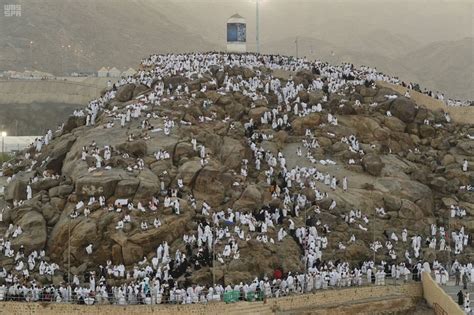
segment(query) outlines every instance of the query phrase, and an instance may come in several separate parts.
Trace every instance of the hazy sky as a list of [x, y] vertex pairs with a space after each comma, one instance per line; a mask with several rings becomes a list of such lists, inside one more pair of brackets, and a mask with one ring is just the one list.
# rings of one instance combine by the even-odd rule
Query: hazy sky
[[[433, 41], [454, 40], [474, 35], [473, 19], [474, 15], [474, 1], [448, 1], [424, 0], [420, 1], [412, 0], [408, 1], [364, 0], [260, 0], [260, 16], [261, 38], [262, 42], [279, 37], [296, 36], [308, 36], [342, 42], [365, 33], [382, 30], [387, 30], [395, 34], [409, 36], [421, 44], [425, 44]], [[213, 41], [224, 37], [225, 33], [222, 27], [227, 17], [237, 12], [247, 19], [249, 44], [255, 43], [255, 0], [174, 0], [173, 2], [182, 6], [184, 10], [171, 17], [176, 20], [185, 19], [199, 21], [203, 26], [203, 35]], [[155, 0], [158, 5], [161, 1]]]
[[[474, 90], [464, 84], [472, 81], [474, 62], [474, 41], [466, 37], [474, 38], [474, 0], [396, 0], [260, 0], [260, 27], [261, 53], [296, 54], [295, 39], [298, 38], [298, 55], [334, 63], [347, 62], [375, 66], [386, 73], [421, 82], [434, 89], [451, 90], [456, 95], [474, 95]], [[0, 0], [0, 4], [18, 3], [22, 5], [22, 17], [17, 19], [0, 17], [0, 69], [24, 69], [30, 67], [55, 74], [74, 71], [94, 71], [102, 66], [135, 67], [140, 59], [152, 53], [221, 50], [226, 50], [226, 20], [237, 12], [247, 20], [247, 51], [256, 51], [256, 0]]]

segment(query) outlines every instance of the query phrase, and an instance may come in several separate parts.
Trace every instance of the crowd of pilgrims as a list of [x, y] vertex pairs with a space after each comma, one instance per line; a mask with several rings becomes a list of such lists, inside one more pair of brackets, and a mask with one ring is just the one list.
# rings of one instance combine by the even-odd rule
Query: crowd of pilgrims
[[[434, 92], [425, 88], [423, 91], [421, 91], [419, 85], [415, 83], [406, 83], [402, 81], [403, 82], [396, 82], [396, 84], [398, 84], [408, 89], [409, 90], [414, 90], [418, 92], [422, 93], [440, 101], [444, 102], [447, 106], [453, 107], [457, 107], [474, 106], [474, 101], [468, 100], [450, 99], [446, 99], [443, 93], [438, 92]], [[408, 92], [408, 94], [404, 96], [410, 97]]]
[[[165, 86], [163, 78], [170, 76], [181, 75], [189, 79], [206, 77], [218, 70], [225, 70], [224, 66], [253, 68], [256, 76], [246, 79], [226, 74], [219, 88], [214, 77], [208, 82], [221, 94], [240, 92], [255, 101], [264, 100], [271, 92], [278, 97], [278, 105], [263, 113], [258, 122], [251, 119], [244, 124], [247, 143], [253, 154], [253, 161], [242, 159], [239, 175], [245, 180], [233, 182], [235, 186], [243, 185], [251, 172], [262, 172], [271, 188], [272, 197], [283, 200], [281, 209], [270, 206], [242, 212], [231, 209], [214, 209], [204, 200], [197, 200], [179, 177], [174, 185], [165, 184], [167, 174], [165, 170], [160, 178], [160, 194], [145, 202], [134, 203], [126, 199], [119, 199], [110, 204], [103, 195], [79, 201], [70, 215], [71, 219], [89, 215], [100, 207], [117, 214], [116, 230], [123, 229], [137, 218], [136, 211], [152, 213], [155, 218], [137, 221], [140, 230], [159, 229], [162, 225], [160, 218], [160, 209], [171, 209], [175, 215], [180, 215], [184, 199], [205, 219], [200, 219], [196, 234], [183, 235], [184, 251], [170, 252], [170, 246], [165, 242], [159, 245], [153, 258], [144, 257], [133, 266], [115, 265], [111, 262], [83, 275], [68, 275], [63, 269], [64, 281], [60, 286], [44, 285], [33, 280], [33, 272], [46, 279], [52, 278], [60, 267], [43, 259], [45, 255], [44, 250], [29, 253], [22, 247], [15, 251], [10, 242], [22, 233], [22, 227], [10, 225], [0, 242], [0, 254], [14, 259], [15, 265], [12, 271], [0, 270], [0, 280], [5, 283], [0, 289], [0, 299], [68, 301], [72, 300], [86, 304], [112, 302], [120, 304], [153, 303], [191, 303], [222, 300], [223, 293], [232, 290], [241, 291], [244, 299], [247, 295], [262, 292], [267, 298], [331, 287], [356, 286], [366, 283], [384, 284], [387, 276], [396, 279], [419, 279], [422, 269], [420, 253], [423, 247], [460, 254], [473, 242], [463, 227], [449, 235], [445, 227], [433, 224], [427, 236], [419, 234], [409, 235], [406, 228], [401, 231], [387, 230], [369, 246], [373, 252], [387, 256], [376, 265], [374, 261], [364, 261], [355, 266], [340, 260], [333, 261], [322, 254], [326, 249], [333, 248], [344, 251], [348, 245], [356, 241], [354, 234], [348, 239], [331, 245], [327, 237], [331, 233], [330, 222], [322, 222], [319, 216], [322, 210], [311, 203], [301, 191], [306, 188], [312, 189], [317, 199], [331, 198], [331, 191], [350, 189], [350, 179], [318, 170], [317, 165], [330, 166], [339, 163], [330, 159], [320, 160], [313, 157], [312, 151], [320, 146], [311, 129], [307, 129], [294, 155], [308, 160], [312, 166], [289, 167], [285, 155], [280, 150], [276, 155], [262, 147], [262, 142], [273, 137], [260, 131], [259, 127], [291, 130], [291, 120], [296, 117], [303, 117], [315, 112], [322, 112], [328, 100], [327, 95], [336, 93], [344, 95], [353, 91], [357, 85], [374, 86], [374, 81], [381, 80], [402, 85], [398, 79], [384, 75], [369, 67], [356, 68], [349, 63], [334, 67], [326, 63], [285, 57], [248, 54], [232, 55], [217, 53], [153, 55], [141, 61], [143, 68], [133, 76], [122, 79], [111, 87], [103, 96], [90, 102], [86, 108], [74, 111], [75, 117], [86, 117], [86, 126], [96, 127], [99, 114], [107, 117], [102, 128], [124, 128], [133, 121], [138, 121], [141, 131], [127, 135], [130, 142], [140, 139], [150, 139], [153, 133], [162, 133], [168, 137], [177, 125], [191, 125], [188, 121], [177, 121], [148, 110], [160, 106], [171, 100], [197, 97], [186, 83]], [[242, 284], [205, 286], [191, 283], [189, 279], [193, 272], [217, 264], [225, 264], [240, 258], [239, 242], [255, 241], [274, 244], [282, 241], [291, 236], [301, 248], [301, 261], [306, 272], [283, 271], [278, 267], [271, 277], [265, 276], [250, 283]], [[81, 161], [88, 164], [88, 172], [112, 169], [108, 162], [115, 154], [130, 160], [130, 156], [107, 145], [100, 147], [94, 141], [82, 150]], [[107, 109], [103, 106], [115, 97], [119, 87], [129, 83], [141, 83], [153, 89], [122, 109]], [[339, 217], [353, 228], [368, 232], [373, 211], [382, 219], [386, 215], [384, 207], [373, 209], [352, 209]], [[290, 79], [286, 82], [258, 70], [260, 66], [291, 71], [310, 70], [318, 77], [306, 88]], [[50, 129], [44, 137], [32, 143], [33, 153], [26, 153], [24, 158], [31, 161], [29, 170], [34, 170], [38, 163], [35, 159], [55, 136]], [[302, 90], [323, 90], [327, 94], [319, 104], [309, 106], [299, 99], [298, 92]], [[348, 149], [361, 157], [365, 154], [355, 134], [339, 139]], [[204, 168], [212, 157], [206, 147], [193, 138], [191, 143]], [[32, 186], [35, 182], [60, 176], [44, 172], [27, 183], [26, 200], [33, 198]], [[138, 158], [124, 168], [129, 171], [145, 168], [143, 159]], [[465, 217], [466, 210], [454, 204], [449, 212], [452, 217]], [[474, 282], [474, 270], [471, 264], [463, 265], [456, 262], [456, 268], [461, 268]], [[215, 113], [207, 111], [208, 115], [199, 117], [199, 123], [204, 124], [217, 120]], [[156, 160], [171, 159], [170, 153], [162, 150], [153, 153]], [[338, 126], [337, 116], [328, 113], [327, 124]], [[83, 254], [94, 255], [94, 244], [87, 244]], [[445, 271], [437, 261], [430, 262], [441, 275]], [[206, 100], [200, 104], [205, 110], [213, 102]], [[332, 199], [329, 212], [337, 208], [336, 200]], [[151, 124], [151, 119], [161, 121], [160, 128]], [[107, 283], [110, 279], [123, 283], [113, 286]], [[302, 218], [304, 212], [303, 224], [295, 224], [295, 218]], [[15, 199], [13, 207], [20, 206], [24, 201]], [[55, 133], [61, 135], [63, 126], [59, 126]], [[223, 120], [233, 126], [231, 119], [227, 117]], [[356, 164], [357, 160], [351, 159], [345, 163]], [[462, 164], [463, 171], [467, 171], [467, 165]], [[322, 184], [330, 189], [320, 189]]]
[[[0, 301], [28, 301], [72, 302], [82, 304], [153, 304], [176, 303], [185, 304], [223, 301], [225, 292], [234, 291], [239, 291], [241, 300], [253, 300], [257, 297], [263, 297], [267, 298], [314, 292], [316, 290], [321, 290], [372, 284], [377, 286], [386, 285], [386, 281], [397, 282], [420, 281], [423, 268], [420, 263], [410, 266], [402, 263], [398, 265], [390, 265], [383, 262], [378, 267], [371, 261], [365, 262], [354, 268], [350, 268], [348, 263], [318, 262], [311, 268], [304, 272], [293, 274], [289, 272], [283, 274], [282, 270], [276, 269], [271, 279], [266, 276], [261, 279], [255, 278], [252, 282], [224, 285], [220, 284], [205, 286], [190, 283], [187, 279], [178, 284], [170, 275], [177, 272], [172, 272], [168, 275], [168, 271], [154, 270], [150, 267], [144, 268], [135, 267], [132, 272], [125, 272], [120, 268], [99, 266], [98, 272], [86, 272], [83, 276], [84, 280], [81, 284], [76, 274], [70, 281], [66, 276], [60, 286], [44, 285], [39, 281], [29, 279], [25, 276], [13, 276], [4, 270], [0, 272], [0, 277], [4, 278], [4, 283], [0, 287]], [[106, 282], [111, 278], [121, 278], [128, 279], [121, 285], [111, 285]]]

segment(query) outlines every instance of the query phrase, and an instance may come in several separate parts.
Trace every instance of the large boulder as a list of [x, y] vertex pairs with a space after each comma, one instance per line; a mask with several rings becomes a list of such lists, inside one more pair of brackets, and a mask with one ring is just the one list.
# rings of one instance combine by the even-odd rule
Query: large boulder
[[120, 144], [117, 146], [117, 150], [128, 153], [129, 154], [134, 157], [139, 158], [144, 157], [147, 153], [147, 145], [145, 141], [143, 140], [134, 140], [136, 141], [127, 142]]
[[188, 159], [194, 156], [197, 156], [197, 152], [193, 150], [193, 145], [189, 142], [178, 142], [174, 147], [172, 153], [173, 153], [172, 158], [175, 165], [179, 163], [182, 158], [188, 158]]
[[134, 199], [136, 201], [140, 201], [138, 200], [145, 201], [150, 200], [159, 190], [159, 181], [157, 176], [149, 169], [145, 168], [139, 174], [137, 178], [140, 182], [136, 191]]
[[321, 121], [321, 116], [318, 114], [314, 113], [303, 117], [299, 117], [293, 120], [291, 124], [292, 124], [292, 128], [295, 135], [304, 135], [306, 129], [313, 129], [317, 127], [320, 123]]
[[262, 201], [262, 197], [263, 197], [260, 191], [256, 185], [250, 185], [245, 188], [245, 189], [240, 198], [234, 203], [233, 207], [235, 210], [248, 209], [255, 210], [253, 209], [258, 209], [261, 205]]
[[112, 257], [112, 263], [116, 265], [125, 263], [124, 262], [123, 259], [122, 250], [121, 246], [117, 244], [116, 244], [112, 245], [111, 255]]
[[358, 261], [367, 259], [371, 258], [372, 252], [364, 242], [359, 241], [357, 242], [352, 244], [348, 246], [347, 247], [345, 253], [346, 259], [350, 261]]
[[42, 212], [43, 216], [46, 221], [48, 227], [52, 227], [53, 226], [57, 223], [59, 219], [61, 214], [60, 211], [57, 206], [54, 205], [50, 203], [47, 203], [42, 206]]
[[63, 134], [66, 134], [78, 127], [83, 126], [86, 124], [86, 117], [80, 117], [70, 116], [67, 120], [63, 127]]
[[36, 182], [31, 184], [31, 187], [34, 192], [45, 191], [49, 191], [49, 189], [57, 186], [60, 184], [60, 180], [59, 179], [47, 178], [46, 179], [40, 180]]
[[423, 218], [423, 211], [416, 204], [411, 201], [406, 199], [402, 199], [401, 202], [401, 207], [399, 210], [399, 217], [404, 219], [413, 220], [419, 220]]
[[301, 70], [296, 73], [296, 77], [299, 77], [303, 79], [303, 80], [311, 83], [314, 79], [314, 74], [309, 70]]
[[309, 99], [308, 103], [310, 106], [315, 105], [322, 101], [325, 95], [325, 94], [323, 91], [319, 90], [315, 91], [312, 91], [308, 93]]
[[407, 98], [403, 97], [398, 97], [392, 101], [390, 106], [390, 110], [393, 115], [394, 116], [398, 118], [402, 121], [406, 123], [410, 123], [414, 121], [415, 118], [417, 113], [416, 104], [411, 100]]
[[[48, 146], [48, 149], [44, 151], [43, 155], [47, 155], [44, 160], [48, 160], [44, 167], [44, 169], [52, 171], [57, 174], [62, 174], [62, 169], [63, 163], [67, 153], [68, 153], [75, 142], [77, 138], [71, 134], [59, 138], [58, 140], [54, 141], [52, 147]], [[40, 159], [43, 160], [42, 156]]]
[[227, 95], [221, 95], [218, 99], [216, 103], [217, 104], [222, 106], [226, 106], [232, 104], [233, 100], [231, 96]]
[[250, 109], [249, 114], [249, 116], [252, 120], [253, 118], [254, 123], [260, 123], [260, 119], [267, 110], [268, 112], [268, 108], [266, 107], [258, 107]]
[[179, 84], [180, 85], [186, 82], [187, 80], [184, 76], [177, 75], [173, 76], [165, 77], [163, 81], [165, 86], [165, 88], [167, 88], [171, 86], [173, 88], [177, 88]]
[[9, 183], [5, 190], [4, 197], [6, 201], [21, 200], [25, 200], [27, 196], [26, 191], [28, 182], [20, 179], [16, 178]]
[[132, 99], [135, 87], [135, 84], [127, 84], [118, 88], [115, 99], [121, 102], [126, 102], [131, 100]]
[[436, 133], [434, 128], [432, 126], [424, 124], [420, 124], [418, 128], [419, 129], [419, 133], [422, 138], [432, 138], [435, 134]]
[[[48, 237], [47, 246], [47, 251], [51, 258], [60, 262], [66, 262], [68, 258], [68, 248], [71, 252], [71, 263], [83, 262], [89, 258], [84, 248], [90, 244], [93, 244], [94, 253], [101, 244], [102, 232], [98, 228], [95, 220], [91, 218], [79, 217], [75, 219], [72, 219], [64, 212], [60, 219], [56, 224]], [[70, 209], [73, 205], [67, 208]], [[100, 263], [106, 263], [104, 261]]]
[[241, 143], [241, 142], [235, 139], [228, 137], [224, 137], [223, 145], [221, 146], [220, 155], [220, 159], [223, 166], [230, 169], [234, 169], [240, 166], [243, 157], [245, 153], [245, 147]]
[[390, 194], [388, 194], [383, 197], [385, 207], [387, 210], [388, 211], [396, 211], [400, 210], [401, 206], [401, 199], [398, 198]]
[[22, 172], [15, 175], [14, 179], [6, 186], [4, 194], [4, 200], [9, 201], [17, 200], [17, 201], [26, 199], [26, 193], [27, 185], [30, 179], [34, 176], [32, 172]]
[[369, 87], [361, 86], [360, 89], [359, 94], [363, 97], [373, 97], [377, 95], [377, 89], [374, 89]]
[[384, 123], [390, 130], [398, 132], [404, 132], [406, 127], [406, 124], [402, 121], [396, 117], [392, 116], [390, 117], [385, 117], [384, 119]]
[[40, 250], [44, 249], [46, 243], [47, 237], [46, 221], [41, 214], [36, 211], [32, 210], [27, 213], [21, 216], [21, 218], [15, 221], [15, 224], [21, 226], [23, 233], [18, 237], [12, 240], [12, 247], [17, 248], [21, 245], [23, 245], [27, 251]]
[[135, 244], [140, 244], [145, 254], [156, 250], [157, 247], [165, 241], [171, 244], [176, 240], [181, 238], [181, 237], [188, 229], [188, 224], [192, 217], [192, 213], [188, 212], [184, 212], [177, 217], [172, 217], [162, 222], [163, 224], [159, 229], [149, 229], [145, 231], [138, 231], [122, 241], [116, 238], [113, 239], [122, 246], [124, 245], [124, 241], [131, 242]]
[[71, 185], [58, 185], [60, 186], [51, 187], [49, 190], [49, 197], [53, 198], [54, 197], [58, 197], [63, 198], [67, 197], [74, 191], [74, 187]]
[[201, 89], [201, 80], [197, 79], [195, 80], [189, 81], [187, 84], [190, 91], [196, 91]]
[[183, 180], [183, 184], [188, 185], [190, 185], [194, 179], [195, 176], [197, 172], [201, 170], [201, 165], [199, 160], [198, 159], [194, 159], [187, 162], [180, 166], [178, 170], [178, 178], [182, 179]]
[[140, 180], [136, 178], [129, 178], [119, 181], [117, 184], [114, 195], [117, 198], [127, 198], [131, 199], [134, 197], [140, 183]]
[[134, 243], [130, 242], [127, 241], [122, 247], [122, 253], [123, 261], [126, 266], [129, 266], [135, 263], [143, 258], [143, 254], [144, 254], [142, 246]]
[[457, 148], [464, 154], [474, 156], [474, 140], [464, 140], [466, 141], [461, 141], [457, 144]]
[[363, 157], [362, 161], [362, 165], [363, 165], [365, 171], [374, 176], [380, 176], [382, 170], [384, 166], [384, 164], [379, 156], [375, 154], [368, 154]]
[[145, 92], [151, 90], [146, 85], [140, 84], [134, 88], [132, 97], [134, 98], [145, 93]]
[[123, 179], [118, 173], [111, 171], [106, 171], [102, 172], [97, 172], [90, 174], [85, 175], [77, 180], [75, 192], [79, 198], [93, 196], [97, 197], [102, 196], [108, 198], [114, 195], [117, 183]]
[[[403, 179], [392, 177], [385, 177], [377, 179], [374, 185], [374, 188], [386, 194], [391, 194], [395, 199], [398, 195], [401, 199], [405, 199], [417, 205], [425, 216], [433, 216], [433, 193], [429, 187], [417, 181]], [[390, 206], [390, 211], [396, 211], [401, 205], [398, 200], [391, 200], [388, 196], [384, 198], [386, 204]]]
[[[96, 221], [92, 219], [82, 218], [80, 222], [72, 228], [71, 233], [71, 237], [70, 241], [71, 247], [71, 251], [76, 258], [78, 258], [83, 255], [87, 255], [85, 249], [89, 244], [93, 244], [93, 246], [96, 250], [99, 246], [102, 233], [97, 227]], [[67, 244], [63, 244], [64, 248], [67, 248]]]
[[204, 200], [209, 203], [213, 207], [217, 207], [221, 206], [224, 200], [225, 196], [226, 188], [220, 180], [220, 175], [221, 173], [219, 169], [217, 169], [211, 165], [203, 168], [197, 173], [194, 181], [191, 185], [194, 195], [197, 199]]

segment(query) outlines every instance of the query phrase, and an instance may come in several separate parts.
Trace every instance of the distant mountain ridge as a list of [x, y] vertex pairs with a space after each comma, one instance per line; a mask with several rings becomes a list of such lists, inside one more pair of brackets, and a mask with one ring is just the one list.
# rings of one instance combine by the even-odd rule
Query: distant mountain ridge
[[[17, 0], [23, 9], [21, 18], [0, 18], [0, 70], [21, 70], [33, 68], [57, 74], [76, 71], [95, 72], [102, 66], [115, 66], [122, 69], [136, 66], [137, 59], [156, 53], [225, 50], [225, 28], [226, 14], [238, 11], [248, 18], [248, 50], [255, 50], [254, 10], [252, 5], [240, 7], [229, 1], [217, 2], [212, 6], [212, 16], [203, 16], [204, 12], [210, 8], [201, 2], [195, 2], [192, 7], [187, 1], [113, 0], [59, 0]], [[474, 61], [474, 38], [466, 38], [455, 41], [441, 41], [428, 44], [420, 43], [419, 39], [378, 28], [367, 32], [347, 32], [348, 20], [339, 19], [332, 22], [331, 32], [325, 32], [322, 28], [328, 21], [320, 20], [309, 26], [293, 25], [295, 36], [288, 37], [290, 30], [268, 36], [268, 29], [264, 29], [261, 44], [262, 52], [296, 55], [295, 40], [298, 36], [298, 52], [301, 56], [328, 61], [332, 63], [349, 62], [359, 65], [370, 65], [385, 73], [397, 76], [406, 81], [414, 81], [429, 89], [443, 92], [451, 98], [474, 99]], [[278, 17], [283, 13], [269, 10], [262, 13], [263, 21], [273, 14]]]
[[404, 65], [419, 77], [425, 87], [445, 92], [452, 98], [462, 98], [474, 100], [474, 38], [470, 37], [455, 41], [446, 41], [431, 43], [395, 60], [400, 64]]
[[156, 52], [161, 53], [176, 51], [185, 51], [208, 50], [214, 46], [195, 33], [191, 33], [184, 28], [168, 19], [166, 15], [160, 12], [160, 6], [151, 6], [148, 0], [131, 0], [123, 1], [103, 0], [99, 1], [91, 0], [74, 1], [70, 0], [53, 0], [31, 1], [23, 0], [18, 2], [22, 7], [22, 17], [0, 18], [0, 28], [3, 32], [0, 36], [0, 70], [20, 70], [34, 68], [51, 72], [55, 74], [80, 70], [95, 71], [102, 66], [116, 66], [122, 69], [131, 66], [136, 67], [137, 58], [144, 57]]

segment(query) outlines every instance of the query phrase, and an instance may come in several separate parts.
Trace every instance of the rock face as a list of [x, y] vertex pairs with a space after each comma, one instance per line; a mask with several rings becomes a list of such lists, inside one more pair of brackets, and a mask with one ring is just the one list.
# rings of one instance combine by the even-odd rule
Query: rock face
[[308, 116], [300, 118], [295, 119], [292, 123], [292, 127], [296, 135], [302, 135], [304, 134], [306, 129], [310, 129], [314, 128], [319, 125], [321, 119], [320, 115], [316, 114], [313, 114]]
[[[70, 118], [62, 131], [39, 154], [33, 149], [27, 151], [37, 162], [33, 165], [21, 153], [12, 165], [5, 165], [3, 174], [15, 175], [5, 190], [4, 198], [10, 207], [3, 214], [0, 233], [4, 233], [10, 224], [22, 227], [24, 233], [11, 242], [15, 251], [23, 244], [28, 255], [33, 250], [45, 249], [48, 260], [64, 267], [69, 259], [74, 270], [93, 270], [95, 265], [123, 264], [130, 268], [144, 260], [151, 261], [159, 245], [168, 242], [173, 259], [177, 250], [188, 255], [183, 237], [193, 235], [213, 218], [202, 213], [205, 201], [211, 214], [220, 212], [227, 216], [230, 208], [240, 215], [264, 216], [266, 212], [289, 213], [274, 227], [268, 227], [268, 242], [256, 240], [261, 235], [259, 225], [254, 232], [244, 225], [245, 238], [236, 237], [234, 221], [220, 220], [238, 244], [240, 259], [229, 258], [213, 267], [218, 280], [229, 283], [251, 280], [256, 276], [269, 275], [278, 267], [286, 271], [303, 271], [302, 249], [296, 236], [287, 235], [280, 243], [277, 234], [281, 228], [289, 233], [290, 217], [296, 227], [311, 226], [328, 239], [328, 246], [323, 252], [322, 260], [358, 262], [374, 257], [369, 245], [374, 237], [384, 245], [392, 231], [400, 238], [402, 229], [406, 228], [410, 236], [418, 234], [429, 237], [432, 223], [459, 231], [463, 225], [467, 233], [474, 233], [474, 194], [460, 188], [474, 183], [474, 141], [465, 136], [474, 134], [474, 127], [444, 123], [442, 113], [433, 112], [387, 88], [359, 86], [343, 90], [342, 95], [322, 90], [300, 90], [290, 104], [298, 99], [309, 107], [321, 104], [322, 111], [299, 116], [281, 106], [288, 123], [275, 129], [261, 121], [262, 116], [278, 107], [278, 96], [272, 92], [259, 99], [238, 91], [223, 93], [226, 75], [237, 80], [262, 75], [263, 86], [272, 79], [261, 74], [272, 74], [272, 70], [262, 67], [253, 69], [223, 65], [200, 77], [165, 76], [162, 83], [175, 94], [162, 99], [160, 105], [143, 107], [140, 118], [134, 118], [122, 129], [119, 123], [108, 129], [107, 124], [114, 121], [112, 108], [123, 114], [128, 106], [137, 105], [136, 97], [151, 92], [158, 82], [149, 87], [139, 84], [127, 84], [119, 87], [115, 98], [105, 103], [93, 126], [86, 126], [83, 118]], [[336, 177], [338, 187], [334, 190], [308, 173], [290, 184], [283, 177], [297, 168], [307, 170], [313, 167], [322, 174]], [[186, 278], [182, 272], [175, 279], [207, 283], [211, 281], [210, 266], [202, 266]], [[315, 78], [321, 78], [327, 88], [327, 79], [307, 70], [292, 74], [294, 82], [307, 88]], [[369, 225], [360, 220], [352, 225], [341, 218], [357, 208], [370, 219]], [[464, 218], [448, 218], [451, 205], [467, 210]], [[96, 170], [97, 156], [104, 157], [104, 146], [110, 146], [112, 156]], [[393, 241], [400, 263], [409, 244]], [[343, 139], [356, 136], [361, 151], [355, 153]], [[428, 256], [446, 262], [445, 252], [423, 251]], [[216, 243], [216, 253], [222, 253], [228, 240], [226, 236]], [[31, 180], [32, 198], [19, 204], [15, 201], [26, 200], [26, 187]], [[165, 207], [165, 199], [179, 202], [180, 208]], [[133, 204], [133, 208], [113, 206], [124, 199]], [[165, 121], [175, 122], [168, 135], [164, 135]], [[120, 230], [116, 226], [127, 214], [132, 217]], [[259, 171], [255, 162], [256, 151], [263, 157]], [[385, 209], [386, 216], [374, 216], [375, 208]], [[337, 127], [327, 120], [329, 113], [338, 119]], [[342, 191], [343, 177], [348, 179], [348, 192]], [[376, 259], [386, 259], [386, 249], [376, 254]], [[461, 261], [473, 253], [469, 246], [465, 255], [457, 257]], [[425, 119], [439, 123], [442, 127], [424, 124]], [[468, 162], [469, 170], [464, 172], [461, 167], [465, 158]], [[93, 254], [88, 255], [84, 248], [93, 244]], [[276, 162], [270, 170], [268, 162], [273, 156]], [[162, 223], [158, 229], [153, 226], [156, 218]], [[156, 203], [155, 211], [148, 208], [151, 201]], [[298, 204], [298, 197], [308, 200], [303, 204]], [[105, 205], [99, 205], [99, 197], [105, 198]], [[338, 243], [347, 245], [345, 251], [339, 248]], [[386, 94], [398, 97], [387, 101]], [[288, 79], [281, 79], [281, 85], [286, 86]], [[75, 209], [80, 200], [86, 205]], [[279, 153], [285, 156], [283, 168]], [[334, 200], [337, 208], [328, 210]], [[357, 241], [347, 243], [353, 234]], [[183, 93], [186, 84], [190, 93]], [[140, 227], [146, 221], [148, 229]], [[359, 223], [369, 231], [358, 228]], [[139, 202], [146, 210], [138, 209]], [[328, 198], [318, 198], [326, 193]]]
[[55, 173], [60, 173], [62, 168], [64, 159], [66, 155], [69, 151], [76, 140], [75, 136], [69, 134], [61, 137], [60, 141], [56, 141], [51, 144], [43, 153], [41, 158], [47, 160], [47, 162], [44, 166], [44, 169], [52, 171]]
[[133, 84], [128, 84], [119, 88], [116, 95], [116, 99], [121, 102], [125, 102], [129, 101], [133, 97], [133, 93], [135, 89], [135, 85]]
[[390, 106], [390, 110], [393, 115], [398, 118], [405, 123], [410, 123], [414, 121], [417, 112], [416, 105], [413, 101], [404, 97], [399, 97], [392, 101], [392, 102]]
[[5, 191], [5, 195], [4, 197], [6, 201], [21, 200], [27, 199], [26, 198], [27, 181], [25, 181], [18, 179], [14, 179], [7, 187]]
[[234, 203], [234, 207], [236, 210], [249, 209], [250, 209], [261, 206], [262, 202], [262, 194], [256, 185], [250, 185], [246, 187], [246, 188], [239, 199]]
[[23, 209], [26, 211], [21, 216], [12, 221], [17, 226], [21, 226], [24, 232], [18, 237], [12, 241], [12, 246], [18, 246], [24, 244], [31, 250], [40, 250], [44, 248], [46, 243], [47, 237], [46, 223], [45, 220], [41, 214], [35, 210], [31, 208], [27, 209]]
[[144, 157], [147, 153], [147, 145], [145, 141], [137, 140], [139, 141], [127, 142], [123, 143], [117, 146], [117, 150], [122, 151], [120, 152], [125, 152], [135, 157]]
[[381, 159], [378, 155], [372, 154], [367, 154], [369, 155], [365, 155], [362, 159], [362, 164], [364, 168], [365, 171], [374, 176], [379, 176], [384, 166], [384, 165]]
[[78, 179], [76, 183], [76, 187], [75, 192], [78, 197], [89, 197], [93, 196], [96, 197], [103, 196], [107, 198], [111, 197], [115, 193], [115, 189], [118, 183], [122, 178], [119, 174], [113, 173], [101, 174], [103, 173], [96, 173], [93, 175], [87, 175]]

